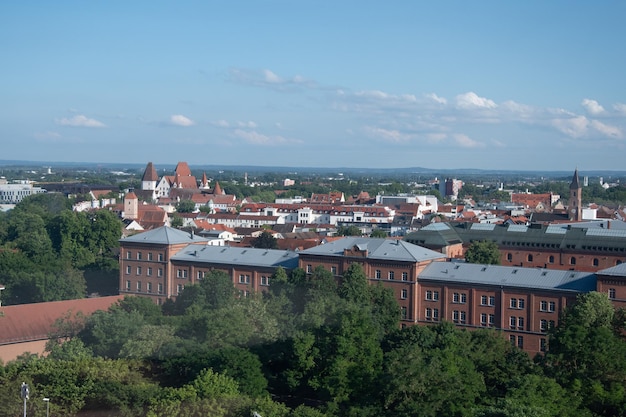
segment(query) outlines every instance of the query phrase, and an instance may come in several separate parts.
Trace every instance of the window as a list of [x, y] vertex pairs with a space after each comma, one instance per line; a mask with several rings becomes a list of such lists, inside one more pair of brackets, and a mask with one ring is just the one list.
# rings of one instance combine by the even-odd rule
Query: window
[[439, 300], [439, 291], [433, 291], [433, 297], [432, 299], [436, 301]]
[[158, 260], [159, 262], [163, 262], [163, 255], [164, 254], [160, 253], [158, 255]]
[[403, 319], [407, 319], [407, 307], [403, 307], [405, 306], [401, 307], [401, 318]]
[[545, 338], [541, 338], [540, 341], [540, 351], [542, 352], [546, 352], [547, 348], [547, 340]]
[[331, 266], [331, 272], [333, 275], [337, 275], [337, 267], [335, 266]]
[[375, 270], [375, 279], [381, 279], [381, 271], [379, 270]]
[[200, 280], [204, 278], [204, 272], [202, 271], [197, 271], [197, 279]]
[[306, 267], [306, 272], [308, 273], [312, 273], [312, 265], [308, 264]]
[[425, 311], [425, 316], [426, 320], [431, 320], [432, 318], [432, 309], [430, 308], [426, 308]]
[[550, 301], [548, 305], [548, 310], [549, 312], [553, 312], [556, 311], [556, 303], [554, 301]]
[[510, 335], [509, 338], [512, 345], [513, 346], [515, 346], [516, 340], [516, 336], [514, 335]]
[[402, 272], [402, 276], [401, 277], [402, 281], [408, 281], [408, 273], [406, 272]]
[[540, 321], [540, 329], [542, 332], [546, 332], [548, 329], [548, 324], [547, 320], [543, 319], [541, 320]]
[[593, 261], [593, 266], [597, 266], [595, 267], [599, 266], [599, 262], [598, 258], [594, 258]]
[[269, 286], [269, 277], [267, 276], [261, 276], [260, 286]]
[[521, 298], [519, 299], [518, 300], [518, 309], [524, 309], [525, 305], [525, 300]]
[[523, 330], [524, 328], [524, 318], [522, 317], [518, 317], [518, 322], [517, 326], [519, 330]]
[[489, 296], [489, 306], [495, 306], [495, 296]]
[[126, 259], [131, 259], [132, 256], [131, 251], [127, 251], [126, 254]]
[[126, 282], [126, 290], [129, 291], [131, 290], [131, 282], [132, 281], [128, 280]]
[[518, 336], [517, 339], [517, 346], [522, 349], [524, 345], [523, 336]]
[[540, 303], [540, 311], [547, 311], [547, 305], [548, 305], [547, 301], [543, 300]]
[[485, 313], [481, 313], [480, 318], [480, 323], [482, 326], [486, 326], [487, 324], [487, 314]]
[[401, 299], [406, 299], [408, 295], [408, 290], [406, 289], [402, 289], [401, 292]]
[[495, 314], [489, 314], [488, 318], [489, 320], [489, 326], [494, 326], [495, 324]]
[[488, 301], [488, 297], [486, 295], [482, 295], [484, 296], [481, 296], [481, 305], [485, 306], [486, 304], [487, 306]]
[[158, 268], [157, 272], [157, 276], [160, 277], [164, 276], [163, 275], [163, 270], [162, 268]]
[[239, 283], [242, 284], [249, 284], [250, 282], [250, 275], [239, 274]]
[[137, 252], [137, 260], [142, 260], [142, 254], [141, 252]]
[[517, 309], [517, 299], [515, 298], [511, 298], [510, 301], [510, 308]]
[[142, 273], [142, 267], [140, 266], [138, 266], [136, 270], [136, 275], [141, 275]]
[[553, 264], [555, 259], [553, 255], [550, 255], [548, 259], [548, 262], [551, 264]]
[[142, 288], [142, 284], [141, 281], [137, 281], [136, 286], [137, 292], [141, 292]]
[[453, 313], [452, 317], [454, 322], [457, 323], [459, 322], [459, 312], [458, 310], [454, 310]]
[[153, 268], [149, 267], [147, 269], [147, 276], [152, 276], [152, 269]]
[[458, 293], [453, 293], [453, 303], [459, 303], [460, 301], [460, 294]]
[[532, 262], [533, 260], [533, 256], [532, 254], [528, 254], [527, 258], [528, 262]]
[[460, 314], [460, 322], [461, 324], [465, 324], [466, 322], [466, 313], [465, 311], [461, 311]]
[[395, 278], [395, 272], [393, 271], [389, 271], [388, 274], [388, 279], [390, 280], [394, 280]]
[[180, 295], [182, 292], [184, 288], [185, 287], [181, 284], [177, 284], [177, 295]]
[[147, 291], [148, 293], [152, 293], [152, 284], [153, 283], [149, 282], [147, 284]]
[[434, 310], [433, 308], [433, 319], [434, 321], [438, 321], [439, 319], [439, 309], [435, 308]]
[[162, 283], [158, 283], [157, 288], [158, 294], [163, 294], [163, 285]]
[[467, 301], [467, 294], [465, 293], [461, 293], [461, 298], [460, 302], [462, 303], [466, 303]]
[[188, 275], [188, 271], [184, 269], [177, 269], [177, 278], [187, 278]]
[[153, 254], [152, 252], [148, 252], [148, 260], [151, 261], [153, 260]]
[[616, 297], [616, 292], [615, 288], [609, 288], [608, 293], [608, 298], [613, 299], [617, 298]]
[[512, 262], [512, 255], [511, 253], [507, 253], [506, 257], [507, 261]]
[[515, 330], [517, 322], [517, 317], [513, 316], [511, 316], [510, 319], [510, 328]]
[[573, 255], [570, 259], [570, 264], [572, 265], [576, 265], [576, 259]]
[[126, 269], [126, 274], [131, 274], [131, 266], [127, 266]]

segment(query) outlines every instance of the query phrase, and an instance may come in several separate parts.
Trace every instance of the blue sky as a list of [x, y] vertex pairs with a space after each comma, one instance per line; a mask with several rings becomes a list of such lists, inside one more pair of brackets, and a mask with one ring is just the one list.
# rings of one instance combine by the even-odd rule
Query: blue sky
[[626, 169], [626, 2], [620, 1], [296, 1], [6, 1], [0, 3], [0, 135], [3, 145], [0, 159], [82, 162], [173, 163], [310, 167], [400, 167], [556, 170]]

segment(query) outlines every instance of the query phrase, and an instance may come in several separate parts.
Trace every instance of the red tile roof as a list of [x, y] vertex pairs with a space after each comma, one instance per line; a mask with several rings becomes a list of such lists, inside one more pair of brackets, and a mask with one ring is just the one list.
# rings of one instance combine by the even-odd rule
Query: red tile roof
[[113, 296], [61, 301], [49, 302], [0, 307], [3, 315], [0, 319], [0, 345], [14, 344], [23, 342], [48, 339], [50, 333], [53, 329], [53, 325], [58, 319], [66, 317], [76, 318], [77, 314], [89, 315], [99, 310], [106, 310], [124, 296]]

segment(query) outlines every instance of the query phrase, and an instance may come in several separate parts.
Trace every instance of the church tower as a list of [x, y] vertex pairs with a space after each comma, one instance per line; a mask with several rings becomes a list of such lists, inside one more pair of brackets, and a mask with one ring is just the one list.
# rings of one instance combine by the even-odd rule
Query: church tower
[[582, 188], [579, 181], [578, 170], [576, 169], [569, 187], [570, 193], [569, 204], [568, 208], [569, 212], [569, 217], [570, 221], [582, 221]]
[[157, 182], [158, 184], [159, 178], [157, 172], [152, 162], [149, 162], [145, 170], [143, 175], [142, 180], [141, 190], [152, 190], [152, 191], [156, 190]]

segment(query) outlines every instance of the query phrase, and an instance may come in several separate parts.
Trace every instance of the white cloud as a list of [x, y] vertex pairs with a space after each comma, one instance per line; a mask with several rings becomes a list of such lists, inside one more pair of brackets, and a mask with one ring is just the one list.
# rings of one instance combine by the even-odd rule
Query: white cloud
[[41, 140], [49, 140], [54, 141], [61, 138], [61, 136], [59, 133], [50, 131], [45, 131], [47, 132], [35, 132], [34, 135], [35, 138]]
[[172, 115], [170, 118], [170, 123], [173, 125], [185, 127], [193, 126], [195, 124], [193, 120], [190, 119], [183, 115]]
[[526, 119], [530, 117], [535, 113], [535, 109], [531, 106], [523, 104], [511, 100], [507, 100], [501, 104], [500, 108], [509, 112], [516, 116], [521, 118]]
[[221, 119], [222, 120], [218, 120], [210, 122], [210, 124], [216, 127], [223, 128], [228, 128], [230, 125], [228, 121]]
[[581, 104], [589, 114], [593, 115], [597, 115], [601, 114], [605, 112], [605, 109], [595, 100], [584, 98]]
[[623, 134], [620, 128], [613, 126], [608, 125], [603, 123], [596, 120], [592, 120], [590, 124], [591, 127], [605, 136], [611, 138], [622, 138]]
[[245, 141], [250, 144], [257, 145], [273, 146], [282, 144], [291, 143], [297, 143], [301, 141], [295, 140], [291, 140], [284, 137], [276, 135], [272, 136], [263, 134], [256, 131], [248, 131], [240, 129], [236, 129], [233, 133], [235, 136]]
[[456, 96], [456, 104], [457, 108], [462, 109], [492, 109], [497, 107], [497, 104], [493, 101], [489, 99], [479, 96], [473, 92], [468, 92]]
[[411, 138], [410, 134], [403, 133], [397, 130], [393, 129], [387, 129], [368, 126], [364, 128], [365, 133], [369, 136], [377, 139], [381, 139], [387, 142], [396, 143], [404, 143], [408, 142]]
[[622, 115], [626, 116], [626, 104], [621, 103], [617, 103], [613, 105], [614, 110], [615, 110]]
[[575, 138], [579, 138], [585, 135], [587, 132], [589, 124], [589, 120], [584, 116], [577, 116], [569, 118], [554, 119], [550, 122], [555, 128], [570, 137]]
[[263, 70], [263, 72], [264, 80], [268, 83], [274, 84], [283, 83], [284, 81], [277, 75], [273, 72], [272, 71], [265, 69], [267, 70]]
[[435, 93], [431, 93], [423, 95], [430, 100], [436, 103], [445, 105], [446, 103], [447, 105], [447, 101], [445, 98], [437, 96]]
[[414, 95], [408, 94], [397, 95], [389, 94], [379, 90], [371, 90], [367, 91], [361, 91], [354, 93], [355, 98], [356, 97], [375, 100], [414, 103], [418, 100], [416, 98]]
[[103, 123], [97, 120], [88, 118], [83, 115], [77, 115], [70, 118], [55, 119], [56, 124], [63, 126], [78, 127], [100, 128], [107, 127]]
[[237, 124], [237, 126], [244, 128], [249, 128], [253, 129], [257, 127], [258, 126], [256, 122], [250, 121], [245, 122], [243, 121], [238, 121]]
[[456, 143], [460, 146], [466, 148], [474, 148], [481, 147], [485, 146], [483, 144], [472, 139], [468, 136], [464, 134], [454, 134], [453, 137]]

